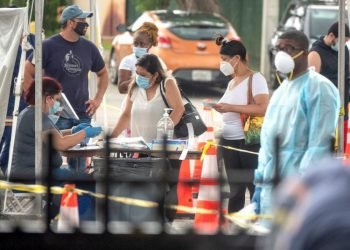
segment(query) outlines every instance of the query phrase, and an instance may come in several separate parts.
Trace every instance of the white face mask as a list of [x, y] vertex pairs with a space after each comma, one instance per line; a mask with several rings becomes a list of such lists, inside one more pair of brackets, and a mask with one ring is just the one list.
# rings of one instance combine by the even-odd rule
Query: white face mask
[[338, 51], [339, 49], [339, 42], [335, 42], [331, 47], [334, 51]]
[[274, 63], [277, 70], [278, 71], [284, 74], [287, 74], [293, 71], [294, 67], [295, 67], [295, 63], [293, 59], [290, 55], [283, 51], [278, 51], [275, 57]]
[[228, 76], [234, 74], [234, 69], [233, 67], [229, 62], [225, 61], [221, 61], [220, 64], [220, 71], [226, 76]]

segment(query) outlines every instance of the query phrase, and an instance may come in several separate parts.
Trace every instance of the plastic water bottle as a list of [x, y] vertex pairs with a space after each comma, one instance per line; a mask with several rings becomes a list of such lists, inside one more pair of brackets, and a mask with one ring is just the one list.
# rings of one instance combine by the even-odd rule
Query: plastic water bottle
[[168, 140], [169, 139], [173, 139], [174, 131], [174, 124], [170, 117], [169, 116], [168, 111], [169, 111], [173, 110], [169, 108], [164, 108], [164, 113], [162, 118], [158, 121], [157, 126], [157, 139], [162, 139], [164, 138], [164, 134], [166, 134]]

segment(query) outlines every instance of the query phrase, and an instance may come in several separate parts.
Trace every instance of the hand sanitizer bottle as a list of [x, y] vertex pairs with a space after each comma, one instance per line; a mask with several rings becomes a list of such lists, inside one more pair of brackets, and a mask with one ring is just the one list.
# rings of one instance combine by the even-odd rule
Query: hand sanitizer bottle
[[158, 121], [157, 126], [157, 139], [162, 139], [164, 138], [164, 134], [166, 134], [168, 140], [169, 139], [173, 139], [174, 131], [174, 124], [170, 117], [169, 116], [168, 112], [169, 112], [173, 109], [168, 108], [164, 108], [164, 113], [162, 118]]

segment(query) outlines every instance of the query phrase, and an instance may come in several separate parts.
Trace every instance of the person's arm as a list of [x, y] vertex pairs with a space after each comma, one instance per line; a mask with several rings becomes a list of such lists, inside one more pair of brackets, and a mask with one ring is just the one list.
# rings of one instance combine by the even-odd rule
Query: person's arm
[[108, 85], [108, 72], [106, 68], [106, 66], [104, 66], [103, 69], [96, 73], [98, 77], [97, 92], [94, 99], [91, 99], [86, 102], [87, 105], [88, 103], [88, 107], [86, 111], [90, 116], [94, 115], [96, 111], [100, 105], [103, 99], [103, 97], [107, 89]]
[[124, 69], [120, 69], [118, 72], [118, 89], [121, 94], [123, 94], [127, 93], [129, 85], [131, 84], [134, 79], [132, 76], [131, 71], [129, 70]]
[[333, 139], [335, 135], [335, 131], [337, 127], [340, 105], [340, 98], [338, 89], [330, 82], [320, 81], [309, 82], [303, 93], [304, 98], [303, 100], [305, 108], [305, 114], [309, 128], [305, 136], [305, 140], [308, 140], [308, 147], [301, 160], [300, 165], [299, 172], [303, 173], [307, 168], [311, 167], [314, 162], [325, 156], [329, 155], [331, 151]]
[[31, 62], [27, 60], [25, 63], [24, 78], [23, 85], [22, 87], [23, 91], [27, 91], [28, 87], [29, 89], [30, 84], [33, 80], [35, 76], [35, 67]]
[[315, 71], [319, 73], [321, 69], [321, 59], [319, 53], [315, 51], [311, 51], [310, 53], [309, 51], [308, 58], [308, 66], [310, 67], [314, 67]]
[[85, 130], [82, 130], [77, 133], [68, 135], [63, 135], [59, 133], [56, 129], [51, 129], [50, 132], [52, 132], [53, 140], [53, 145], [56, 150], [61, 151], [65, 150], [77, 144], [83, 140], [85, 139], [86, 135]]
[[72, 134], [72, 129], [66, 129], [64, 130], [60, 130], [60, 131], [63, 136], [70, 135]]
[[166, 83], [166, 99], [171, 109], [172, 108], [173, 109], [170, 115], [170, 116], [175, 126], [179, 122], [185, 110], [182, 100], [181, 94], [176, 82], [174, 78], [169, 78]]
[[251, 90], [253, 94], [254, 104], [242, 105], [236, 105], [225, 103], [219, 103], [213, 106], [215, 110], [221, 113], [231, 112], [242, 113], [252, 115], [256, 115], [261, 116], [265, 115], [266, 110], [269, 102], [269, 92], [266, 80], [262, 74], [257, 73], [252, 76], [252, 90]]
[[131, 118], [131, 111], [132, 105], [131, 96], [128, 94], [126, 102], [126, 104], [122, 113], [118, 120], [116, 125], [111, 134], [111, 136], [112, 138], [120, 136], [118, 135], [129, 126]]

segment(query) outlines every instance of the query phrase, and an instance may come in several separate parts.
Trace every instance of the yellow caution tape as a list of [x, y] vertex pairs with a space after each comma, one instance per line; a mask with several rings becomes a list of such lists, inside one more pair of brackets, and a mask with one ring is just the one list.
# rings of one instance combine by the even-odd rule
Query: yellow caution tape
[[219, 145], [221, 144], [216, 144], [212, 141], [207, 141], [207, 142], [204, 146], [202, 150], [202, 152], [200, 160], [203, 161], [204, 158], [208, 150], [211, 146], [221, 147], [230, 150], [237, 151], [251, 154], [258, 155], [259, 153], [257, 152], [241, 149], [229, 146]]
[[202, 162], [208, 150], [211, 146], [215, 146], [214, 142], [210, 140], [208, 140], [204, 146], [202, 152], [200, 159]]
[[225, 148], [231, 150], [242, 152], [251, 154], [258, 155], [259, 153], [257, 152], [245, 150], [229, 146], [217, 145], [216, 146]]
[[[5, 181], [0, 181], [0, 189], [9, 189], [19, 191], [23, 191], [32, 193], [43, 194], [47, 193], [47, 187], [40, 185], [29, 185], [18, 183], [13, 183]], [[128, 205], [150, 208], [158, 207], [160, 205], [156, 202], [139, 199], [125, 197], [113, 196], [108, 196], [108, 199], [112, 201], [122, 203]], [[201, 208], [196, 208], [178, 205], [168, 205], [164, 207], [169, 209], [178, 210], [189, 213], [194, 214], [216, 214], [219, 212], [217, 210]], [[252, 220], [259, 218], [266, 219], [272, 219], [271, 215], [242, 214], [238, 213], [233, 213], [225, 215], [228, 219], [241, 218]], [[76, 195], [89, 195], [101, 199], [105, 198], [105, 195], [100, 193], [96, 193], [89, 191], [76, 188], [72, 190], [78, 194]], [[54, 186], [50, 188], [52, 194], [60, 195], [68, 191], [63, 187]]]

